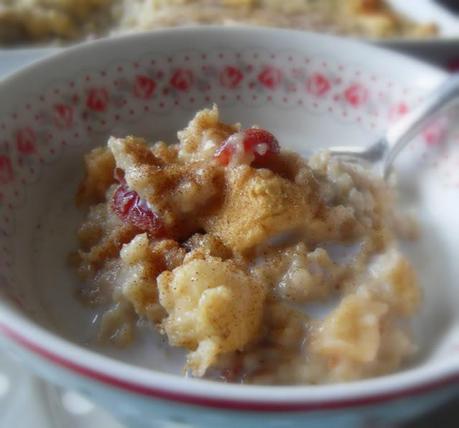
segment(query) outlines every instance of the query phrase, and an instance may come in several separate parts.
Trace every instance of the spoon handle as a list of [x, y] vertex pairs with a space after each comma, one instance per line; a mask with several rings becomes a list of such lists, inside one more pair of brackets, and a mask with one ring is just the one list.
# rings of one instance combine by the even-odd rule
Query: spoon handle
[[395, 158], [406, 145], [437, 115], [459, 101], [459, 74], [449, 78], [444, 82], [435, 90], [418, 106], [410, 113], [405, 116], [390, 128], [384, 139], [384, 144], [386, 147], [386, 155], [383, 162], [383, 175], [386, 177]]

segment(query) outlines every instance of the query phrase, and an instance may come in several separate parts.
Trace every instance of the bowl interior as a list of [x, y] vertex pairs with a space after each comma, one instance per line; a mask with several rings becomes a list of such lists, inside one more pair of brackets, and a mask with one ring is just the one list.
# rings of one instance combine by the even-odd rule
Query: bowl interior
[[[76, 246], [75, 231], [83, 216], [74, 206], [74, 194], [82, 173], [82, 157], [90, 148], [105, 143], [109, 136], [139, 135], [153, 141], [175, 142], [176, 131], [182, 128], [198, 109], [218, 103], [224, 121], [240, 122], [245, 126], [257, 124], [274, 132], [283, 146], [307, 155], [312, 151], [332, 145], [367, 145], [417, 103], [444, 76], [434, 69], [364, 45], [295, 32], [245, 29], [231, 30], [201, 29], [163, 32], [102, 42], [69, 50], [5, 81], [0, 87], [0, 273], [1, 306], [14, 308], [15, 317], [25, 317], [74, 342], [130, 363], [166, 372], [179, 373], [183, 362], [183, 352], [168, 348], [157, 334], [145, 326], [135, 346], [122, 350], [97, 345], [94, 332], [98, 313], [81, 305], [73, 295], [78, 282], [69, 265], [67, 256]], [[397, 164], [402, 203], [415, 211], [422, 224], [422, 237], [417, 243], [402, 244], [418, 271], [426, 301], [414, 324], [420, 351], [413, 366], [431, 366], [458, 356], [459, 337], [457, 297], [459, 268], [454, 256], [458, 250], [459, 136], [445, 117], [431, 125], [403, 154]], [[10, 316], [0, 316], [0, 322], [14, 327], [14, 319]]]

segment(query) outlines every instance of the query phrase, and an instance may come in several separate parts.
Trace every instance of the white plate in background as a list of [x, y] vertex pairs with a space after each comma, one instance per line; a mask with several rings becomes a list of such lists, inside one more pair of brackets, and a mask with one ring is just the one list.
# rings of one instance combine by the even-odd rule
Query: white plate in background
[[[413, 42], [418, 43], [422, 43], [434, 40], [455, 39], [459, 41], [459, 18], [454, 15], [446, 9], [433, 0], [386, 0], [395, 10], [403, 14], [414, 21], [426, 23], [433, 22], [437, 24], [439, 31], [438, 37], [429, 39], [411, 40]], [[398, 41], [402, 42], [407, 41], [407, 39], [395, 39]], [[393, 42], [394, 39], [388, 39], [387, 42]]]
[[[394, 10], [414, 21], [422, 23], [434, 23], [438, 26], [439, 32], [438, 36], [434, 37], [421, 39], [396, 37], [384, 39], [377, 39], [373, 41], [376, 43], [394, 43], [398, 42], [403, 43], [407, 42], [421, 44], [435, 40], [441, 41], [448, 40], [454, 40], [459, 41], [459, 15], [455, 15], [447, 9], [434, 0], [385, 0]], [[47, 44], [23, 45], [28, 49], [21, 48], [17, 49], [13, 46], [10, 48], [0, 48], [0, 52], [9, 50], [13, 51], [32, 50], [44, 51], [48, 49], [55, 49], [59, 45], [55, 42], [51, 42]], [[128, 33], [136, 32], [133, 30]]]
[[0, 428], [7, 428], [101, 428], [123, 428], [112, 417], [94, 406], [90, 401], [71, 391], [66, 391], [48, 384], [33, 376], [20, 365], [12, 356], [0, 352]]
[[[433, 0], [385, 0], [396, 10], [414, 20], [421, 22], [435, 22], [439, 28], [439, 36], [425, 39], [410, 39], [394, 38], [375, 40], [374, 43], [405, 53], [442, 66], [446, 66], [459, 60], [459, 14], [457, 17]], [[0, 48], [0, 76], [8, 74], [18, 68], [46, 55], [56, 52], [60, 49], [54, 44], [22, 47], [18, 48]]]

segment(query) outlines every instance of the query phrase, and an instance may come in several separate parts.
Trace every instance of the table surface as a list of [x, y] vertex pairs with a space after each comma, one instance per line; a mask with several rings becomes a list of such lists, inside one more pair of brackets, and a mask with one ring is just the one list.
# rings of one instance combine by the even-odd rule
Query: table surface
[[[52, 386], [37, 378], [16, 361], [14, 356], [0, 353], [0, 427], [8, 428], [12, 427], [19, 428], [81, 428], [123, 428], [110, 415], [76, 393]], [[57, 52], [56, 48], [44, 48], [42, 49], [0, 50], [0, 79], [20, 68], [45, 56]], [[403, 425], [403, 428], [429, 428], [436, 426], [443, 428], [459, 427], [459, 395], [456, 399], [419, 420]], [[459, 56], [459, 44], [449, 45], [438, 50], [429, 54], [427, 50], [411, 49], [405, 46], [399, 49], [411, 54], [423, 57], [434, 63], [444, 65], [454, 55]], [[172, 424], [169, 428], [174, 428]]]

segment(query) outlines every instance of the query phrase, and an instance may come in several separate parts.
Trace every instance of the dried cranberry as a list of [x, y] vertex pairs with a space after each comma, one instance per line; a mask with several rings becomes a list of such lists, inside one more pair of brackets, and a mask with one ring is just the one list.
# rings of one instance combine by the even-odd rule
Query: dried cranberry
[[274, 135], [267, 131], [262, 129], [255, 128], [251, 128], [244, 131], [244, 141], [243, 139], [244, 149], [248, 152], [252, 152], [255, 158], [255, 161], [259, 161], [264, 159], [275, 154], [278, 154], [280, 150], [280, 147], [278, 142]]
[[123, 222], [128, 223], [136, 227], [142, 231], [147, 232], [154, 236], [164, 235], [165, 231], [164, 225], [158, 215], [149, 208], [145, 200], [141, 199], [137, 192], [130, 190], [126, 184], [121, 184], [115, 192], [112, 201], [112, 208], [113, 210]]
[[251, 162], [256, 166], [263, 166], [263, 161], [269, 158], [273, 155], [278, 154], [280, 150], [279, 143], [273, 134], [265, 130], [257, 128], [250, 128], [230, 136], [215, 154], [215, 158], [223, 165], [228, 165], [237, 150], [236, 144], [242, 144], [243, 152], [251, 155]]

